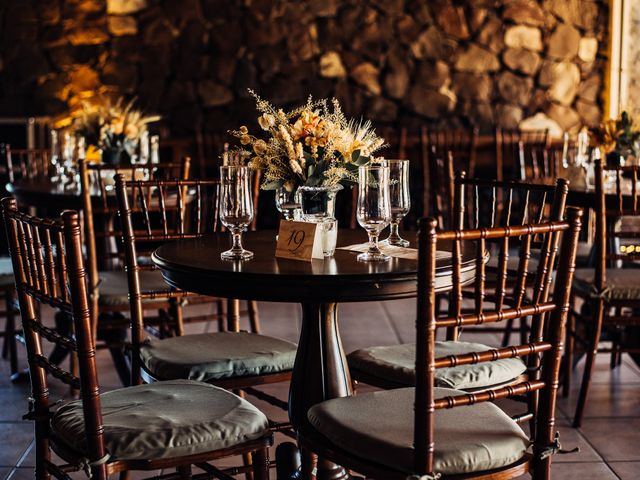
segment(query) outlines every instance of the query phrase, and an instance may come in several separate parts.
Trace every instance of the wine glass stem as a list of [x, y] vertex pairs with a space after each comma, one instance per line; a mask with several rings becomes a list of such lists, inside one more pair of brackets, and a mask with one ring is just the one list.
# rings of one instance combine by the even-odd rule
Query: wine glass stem
[[378, 245], [379, 233], [369, 233], [369, 253], [372, 254], [376, 254], [380, 253], [380, 250]]
[[400, 239], [399, 230], [399, 223], [397, 222], [391, 222], [390, 225], [390, 229], [389, 240], [398, 240]]
[[232, 232], [232, 246], [231, 250], [235, 252], [241, 252], [244, 250], [243, 248], [241, 239], [242, 229], [233, 229]]

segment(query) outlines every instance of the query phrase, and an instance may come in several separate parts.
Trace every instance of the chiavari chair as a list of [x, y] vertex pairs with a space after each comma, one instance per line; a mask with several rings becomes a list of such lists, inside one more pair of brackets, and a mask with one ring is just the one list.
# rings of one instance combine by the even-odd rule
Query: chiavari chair
[[[596, 191], [595, 268], [580, 268], [576, 270], [574, 285], [574, 295], [585, 302], [581, 312], [574, 310], [570, 316], [565, 363], [564, 394], [568, 394], [573, 364], [574, 347], [582, 347], [586, 353], [586, 362], [573, 423], [575, 427], [581, 426], [597, 353], [609, 352], [612, 356], [611, 368], [619, 364], [622, 353], [640, 353], [640, 349], [621, 345], [620, 338], [627, 327], [640, 326], [640, 272], [638, 265], [640, 250], [636, 246], [640, 233], [638, 222], [640, 215], [640, 199], [638, 193], [638, 180], [640, 176], [640, 166], [604, 166], [600, 160], [595, 161]], [[610, 349], [599, 347], [604, 336], [613, 343]], [[577, 325], [583, 326], [584, 330], [580, 333]]]
[[[476, 154], [478, 139], [478, 129], [435, 129], [424, 126], [420, 128], [420, 156], [422, 164], [423, 180], [423, 215], [430, 215], [442, 220], [449, 216], [446, 210], [446, 200], [452, 196], [453, 171], [467, 171], [472, 178], [475, 174]], [[451, 179], [448, 183], [446, 179]]]
[[537, 130], [523, 131], [516, 129], [508, 129], [496, 128], [495, 133], [496, 161], [496, 178], [499, 180], [505, 179], [526, 180], [526, 156], [530, 156], [530, 151], [542, 151], [549, 146], [549, 132], [547, 129], [543, 130]]
[[[297, 345], [283, 340], [256, 333], [241, 332], [239, 321], [227, 332], [180, 335], [176, 337], [146, 341], [144, 331], [143, 301], [159, 297], [189, 298], [189, 293], [165, 286], [161, 289], [145, 290], [140, 281], [141, 272], [158, 269], [152, 264], [141, 264], [137, 259], [142, 255], [152, 252], [160, 243], [180, 239], [197, 238], [218, 231], [218, 202], [219, 180], [144, 181], [127, 181], [119, 174], [116, 178], [116, 188], [122, 223], [132, 325], [132, 380], [135, 385], [143, 380], [187, 378], [202, 380], [225, 388], [240, 389], [283, 408], [287, 403], [252, 388], [258, 385], [290, 380]], [[176, 215], [168, 217], [165, 207], [169, 202], [178, 206]], [[134, 227], [134, 217], [142, 218], [142, 227]], [[156, 212], [152, 211], [150, 199], [158, 199]], [[188, 194], [191, 198], [190, 203], [184, 200]]]
[[[0, 317], [5, 318], [4, 330], [0, 334], [3, 338], [2, 349], [2, 358], [9, 361], [11, 378], [14, 382], [20, 380], [20, 374], [18, 364], [17, 345], [15, 336], [17, 332], [15, 319], [17, 314], [15, 292], [15, 283], [10, 258], [3, 254], [0, 258], [0, 294], [4, 302], [4, 310], [0, 312]], [[22, 172], [24, 168], [25, 175], [41, 168], [35, 167], [25, 161], [33, 159], [35, 165], [47, 161], [47, 153], [42, 150], [24, 150], [14, 151], [16, 162], [14, 163], [10, 144], [0, 144], [0, 155], [3, 159], [0, 163], [0, 176], [7, 182], [13, 182], [17, 178], [23, 178]], [[3, 251], [6, 252], [6, 244], [4, 239], [0, 244]], [[32, 152], [24, 155], [23, 152]]]
[[[79, 215], [72, 211], [63, 212], [61, 220], [47, 220], [20, 213], [13, 198], [4, 198], [3, 208], [24, 329], [32, 388], [29, 413], [24, 417], [35, 422], [35, 479], [49, 479], [50, 475], [63, 480], [69, 480], [71, 472], [83, 470], [89, 478], [106, 479], [110, 474], [139, 470], [177, 469], [162, 476], [168, 479], [191, 478], [191, 466], [195, 464], [209, 474], [218, 474], [225, 478], [225, 473], [207, 462], [229, 456], [252, 452], [254, 461], [252, 472], [257, 480], [268, 480], [268, 448], [273, 442], [266, 417], [248, 402], [228, 391], [200, 382], [181, 380], [129, 387], [101, 393], [97, 373], [95, 345], [93, 340], [86, 275], [83, 258]], [[37, 314], [36, 304], [43, 304], [62, 310], [73, 318], [74, 338], [62, 336], [44, 324]], [[79, 376], [51, 363], [42, 353], [45, 339], [75, 352], [78, 358]], [[62, 404], [56, 410], [50, 400], [49, 381], [52, 377], [80, 391], [80, 399]], [[62, 459], [64, 464], [53, 463], [52, 450]], [[239, 467], [239, 471], [250, 471], [245, 467]]]
[[[447, 478], [500, 479], [515, 478], [530, 471], [535, 479], [550, 479], [551, 456], [560, 450], [555, 420], [558, 379], [581, 214], [581, 210], [570, 208], [567, 221], [473, 230], [436, 232], [436, 219], [422, 219], [419, 225], [418, 293], [416, 327], [415, 388], [400, 388], [329, 400], [313, 406], [308, 413], [308, 423], [300, 431], [300, 443], [323, 458], [373, 478], [404, 479], [411, 477], [426, 479]], [[436, 345], [436, 330], [498, 322], [526, 315], [538, 315], [542, 321], [544, 335], [525, 344], [500, 348], [438, 356]], [[499, 385], [481, 392], [470, 393], [438, 386], [438, 370], [491, 363], [498, 359], [525, 357], [536, 357], [540, 375], [507, 386]], [[490, 243], [504, 244], [517, 239], [520, 243], [518, 276], [514, 280], [515, 304], [501, 308], [485, 308], [485, 301], [489, 296], [503, 293], [486, 291], [484, 263]], [[556, 242], [562, 233], [562, 243], [555, 275], [554, 292], [550, 299], [527, 301], [524, 294], [531, 248], [535, 245], [549, 246]], [[436, 315], [435, 282], [439, 250], [450, 250], [447, 260], [452, 262], [453, 307], [447, 314]], [[474, 313], [462, 314], [463, 282], [462, 253], [466, 247], [475, 251], [476, 265]], [[536, 407], [512, 419], [493, 402], [522, 395], [536, 397]], [[536, 427], [530, 436], [525, 434], [517, 422], [529, 417]], [[535, 242], [537, 236], [549, 237], [551, 241]]]
[[[463, 172], [455, 178], [453, 227], [458, 230], [504, 227], [513, 228], [528, 224], [563, 220], [568, 189], [566, 181], [559, 179], [555, 186], [479, 179], [467, 179]], [[541, 244], [542, 238], [536, 237], [529, 252], [532, 258], [527, 261], [527, 273], [518, 271], [521, 264], [519, 253], [522, 246], [518, 239], [506, 239], [500, 244], [494, 242], [492, 254], [486, 265], [482, 266], [485, 276], [483, 285], [495, 289], [495, 296], [482, 300], [499, 309], [515, 303], [521, 292], [513, 290], [515, 278], [524, 277], [535, 301], [544, 301], [551, 284], [550, 270], [554, 262], [555, 250], [554, 243]], [[395, 388], [413, 386], [415, 381], [415, 344], [400, 344], [381, 347], [366, 347], [350, 353], [347, 357], [352, 379], [382, 388]], [[526, 372], [527, 366], [518, 359], [503, 359], [477, 367], [477, 365], [457, 367], [453, 370], [443, 369], [435, 373], [439, 385], [462, 390], [477, 390], [515, 381]], [[470, 350], [489, 347], [483, 344], [460, 341], [460, 329], [449, 329], [446, 340], [435, 343], [437, 356], [465, 353]], [[514, 318], [505, 320], [504, 325], [465, 326], [464, 333], [503, 333], [503, 346], [508, 345], [514, 322]], [[520, 316], [520, 339], [523, 344], [530, 335], [525, 316]], [[507, 200], [502, 217], [498, 217], [495, 206], [499, 190]], [[445, 294], [437, 296], [441, 305], [448, 298], [450, 311], [457, 308], [458, 299]], [[474, 299], [478, 293], [472, 287], [462, 289], [464, 299]], [[489, 215], [480, 216], [480, 204], [487, 204], [491, 207]], [[536, 323], [531, 334], [538, 338], [540, 325]], [[464, 306], [463, 313], [477, 310], [475, 306], [470, 309]], [[517, 197], [522, 201], [518, 204], [513, 200]], [[546, 236], [545, 241], [549, 242], [553, 239]], [[471, 210], [471, 215], [466, 215], [467, 210]]]
[[[128, 291], [122, 258], [123, 254], [119, 247], [120, 233], [117, 204], [113, 180], [114, 174], [121, 173], [131, 178], [145, 177], [174, 178], [185, 178], [189, 176], [190, 162], [187, 156], [181, 163], [175, 163], [117, 166], [101, 164], [92, 164], [83, 159], [79, 159], [80, 186], [83, 206], [84, 241], [86, 249], [93, 332], [95, 340], [100, 335], [113, 356], [115, 366], [122, 381], [126, 386], [130, 376], [124, 354], [126, 333], [129, 323], [123, 314], [129, 311]], [[145, 309], [157, 312], [157, 316], [148, 318], [149, 326], [157, 326], [159, 334], [168, 335], [175, 329], [179, 328], [177, 310], [181, 308], [168, 298], [160, 299], [145, 304]], [[142, 282], [149, 288], [159, 288], [165, 284], [159, 272], [144, 276]]]
[[24, 179], [47, 178], [50, 170], [50, 151], [46, 149], [12, 149], [9, 144], [4, 144], [4, 153], [3, 166], [6, 175], [10, 183]]

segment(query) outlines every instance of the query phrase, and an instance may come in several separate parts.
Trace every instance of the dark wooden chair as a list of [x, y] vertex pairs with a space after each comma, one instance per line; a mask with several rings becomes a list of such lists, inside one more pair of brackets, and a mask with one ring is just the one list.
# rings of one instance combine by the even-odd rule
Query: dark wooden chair
[[[416, 327], [415, 387], [382, 391], [329, 400], [313, 406], [307, 414], [308, 422], [300, 431], [300, 442], [319, 456], [372, 478], [397, 479], [415, 478], [498, 479], [516, 478], [530, 471], [535, 479], [550, 479], [551, 456], [559, 450], [555, 421], [558, 379], [581, 214], [579, 209], [568, 209], [568, 221], [474, 230], [436, 232], [436, 219], [423, 219], [419, 226], [418, 293]], [[538, 315], [545, 334], [521, 345], [437, 357], [436, 330], [497, 322], [526, 315]], [[500, 386], [474, 393], [438, 387], [438, 369], [456, 368], [523, 356], [535, 357], [540, 376], [506, 386]], [[484, 309], [485, 301], [491, 295], [505, 295], [501, 292], [486, 292], [484, 264], [490, 243], [504, 244], [517, 239], [521, 242], [519, 274], [515, 281], [516, 302], [513, 307]], [[523, 293], [531, 248], [537, 236], [549, 237], [552, 245], [562, 232], [562, 246], [558, 259], [554, 292], [550, 299], [527, 302]], [[436, 315], [435, 282], [438, 250], [449, 250], [453, 268], [453, 307], [449, 313], [441, 316]], [[492, 401], [522, 395], [535, 398], [535, 407], [519, 418], [531, 417], [537, 430], [527, 436], [513, 420]], [[462, 314], [462, 250], [472, 248], [476, 253], [475, 302], [476, 312], [469, 314]]]
[[[597, 353], [611, 352], [611, 368], [620, 364], [622, 352], [640, 353], [640, 348], [628, 348], [623, 345], [625, 328], [640, 326], [640, 270], [638, 266], [640, 252], [636, 245], [640, 236], [640, 199], [638, 194], [637, 183], [640, 176], [640, 166], [606, 166], [599, 160], [595, 161], [596, 187], [595, 268], [581, 268], [576, 271], [574, 283], [574, 296], [586, 302], [580, 312], [574, 309], [570, 318], [565, 361], [565, 375], [564, 394], [568, 394], [573, 364], [574, 347], [579, 347], [586, 355], [586, 362], [573, 423], [575, 427], [581, 426]], [[611, 348], [600, 348], [599, 344], [606, 338], [613, 343]], [[613, 184], [607, 188], [606, 176], [610, 176]]]
[[[121, 173], [130, 178], [185, 178], [189, 176], [190, 162], [188, 157], [177, 163], [167, 163], [155, 165], [117, 166], [101, 164], [92, 164], [83, 159], [78, 160], [83, 208], [84, 242], [86, 249], [93, 332], [95, 337], [105, 341], [99, 345], [109, 347], [122, 382], [126, 385], [130, 376], [124, 357], [126, 333], [129, 327], [129, 322], [123, 315], [129, 311], [128, 291], [124, 267], [116, 197], [113, 178], [116, 173]], [[153, 318], [149, 315], [149, 326], [156, 326], [159, 335], [171, 335], [174, 329], [178, 328], [175, 311], [177, 307], [168, 299], [158, 299], [145, 305], [145, 310], [158, 312]], [[143, 281], [146, 285], [159, 287], [164, 285], [161, 275], [146, 275]]]
[[[563, 220], [568, 189], [567, 181], [560, 179], [555, 186], [477, 179], [467, 179], [464, 172], [456, 177], [454, 188], [454, 227], [459, 230], [503, 227], [516, 228], [523, 225]], [[494, 289], [495, 296], [483, 299], [485, 303], [497, 309], [513, 307], [522, 302], [527, 293], [526, 288], [530, 288], [532, 302], [544, 301], [551, 285], [551, 274], [555, 253], [555, 244], [550, 242], [558, 239], [533, 237], [533, 243], [527, 247], [531, 258], [527, 262], [527, 272], [519, 272], [521, 251], [524, 246], [519, 238], [505, 237], [501, 243], [492, 243], [488, 249], [491, 255], [486, 265], [483, 265], [484, 287]], [[412, 368], [415, 355], [415, 344], [401, 344], [382, 347], [369, 347], [353, 351], [348, 357], [352, 379], [382, 388], [395, 388], [415, 385], [415, 373]], [[482, 369], [475, 366], [456, 368], [453, 374], [445, 368], [436, 374], [443, 385], [462, 390], [479, 390], [501, 384], [517, 381], [526, 371], [526, 365], [517, 359], [505, 359], [493, 364], [485, 364]], [[482, 344], [461, 342], [459, 329], [449, 329], [446, 341], [437, 342], [436, 349], [440, 355], [464, 353], [469, 350], [489, 347]], [[508, 346], [515, 318], [507, 318], [503, 325], [465, 326], [464, 332], [487, 333], [503, 333], [503, 346]], [[529, 331], [526, 314], [519, 317], [521, 342], [525, 344], [530, 336], [538, 337], [537, 324], [533, 332]], [[507, 201], [503, 218], [497, 217], [495, 205], [498, 191], [502, 191]], [[440, 305], [448, 298], [450, 312], [457, 311], [459, 299], [447, 294], [438, 297]], [[474, 300], [478, 293], [473, 287], [462, 288], [463, 299]], [[488, 215], [480, 217], [480, 205], [489, 205]], [[464, 314], [477, 312], [478, 306], [461, 308]], [[522, 277], [528, 280], [524, 287], [513, 281]], [[517, 206], [514, 200], [517, 196], [521, 201]], [[472, 215], [465, 214], [468, 209]]]
[[4, 144], [3, 154], [4, 158], [2, 163], [2, 167], [9, 182], [13, 183], [22, 179], [44, 178], [48, 177], [51, 165], [50, 162], [50, 151], [46, 149], [12, 149], [9, 144]]
[[[218, 231], [218, 202], [219, 180], [151, 181], [127, 181], [119, 174], [116, 178], [116, 187], [122, 224], [132, 324], [132, 380], [135, 385], [143, 380], [178, 378], [196, 378], [226, 388], [241, 389], [284, 408], [287, 403], [258, 391], [253, 386], [289, 380], [296, 352], [296, 344], [255, 333], [241, 332], [239, 318], [231, 325], [229, 331], [200, 334], [184, 335], [146, 342], [144, 330], [143, 302], [162, 296], [178, 300], [191, 297], [189, 293], [165, 286], [161, 289], [145, 289], [140, 280], [141, 273], [149, 270], [158, 271], [154, 264], [141, 264], [138, 260], [141, 255], [149, 254], [163, 242], [181, 239], [196, 238]], [[168, 204], [178, 205], [175, 214], [169, 217], [164, 207]], [[134, 227], [136, 217], [142, 220], [142, 227]], [[150, 200], [158, 199], [154, 209]]]
[[[419, 133], [420, 149], [423, 177], [423, 193], [422, 204], [423, 216], [435, 216], [440, 222], [450, 217], [447, 211], [446, 198], [452, 198], [453, 191], [452, 186], [455, 171], [466, 171], [471, 177], [475, 176], [478, 135], [477, 129], [435, 129], [422, 126]], [[451, 179], [448, 183], [445, 179]], [[438, 224], [444, 226], [443, 222]]]
[[[105, 479], [111, 474], [136, 470], [177, 469], [162, 478], [173, 479], [191, 478], [191, 465], [197, 465], [209, 474], [225, 474], [207, 462], [221, 458], [251, 452], [254, 460], [252, 471], [257, 480], [268, 480], [268, 448], [273, 442], [266, 417], [252, 405], [228, 391], [195, 381], [160, 382], [101, 393], [97, 374], [95, 345], [93, 340], [87, 282], [83, 259], [80, 222], [77, 212], [64, 211], [61, 221], [46, 220], [20, 213], [13, 198], [5, 198], [3, 205], [25, 336], [32, 388], [28, 418], [35, 422], [35, 479], [57, 478], [68, 480], [70, 472], [84, 470], [89, 478]], [[75, 334], [73, 338], [64, 337], [45, 325], [37, 314], [36, 304], [44, 304], [61, 310], [72, 316]], [[79, 377], [51, 363], [42, 353], [44, 340], [63, 345], [77, 354]], [[80, 399], [64, 403], [54, 411], [49, 400], [49, 378], [54, 378], [80, 391]], [[65, 463], [59, 466], [52, 461], [53, 450]], [[251, 471], [241, 466], [239, 471]]]
[[537, 130], [523, 131], [516, 129], [506, 129], [496, 128], [495, 133], [496, 163], [496, 179], [501, 180], [505, 179], [524, 180], [530, 179], [527, 175], [527, 156], [531, 160], [534, 151], [537, 156], [540, 152], [544, 152], [549, 146], [550, 139], [548, 130]]

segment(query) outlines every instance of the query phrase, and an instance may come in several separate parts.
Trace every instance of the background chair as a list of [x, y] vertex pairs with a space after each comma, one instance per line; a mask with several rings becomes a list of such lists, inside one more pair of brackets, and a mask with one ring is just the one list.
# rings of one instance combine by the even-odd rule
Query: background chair
[[[208, 473], [222, 473], [206, 461], [252, 451], [254, 455], [253, 472], [257, 480], [268, 479], [268, 448], [272, 442], [266, 417], [249, 403], [227, 391], [198, 382], [186, 381], [158, 383], [100, 393], [97, 373], [78, 213], [69, 211], [63, 213], [63, 222], [46, 220], [19, 213], [14, 199], [5, 198], [3, 206], [25, 335], [32, 387], [32, 398], [27, 418], [35, 422], [36, 479], [48, 479], [50, 474], [60, 479], [69, 479], [68, 472], [82, 470], [91, 478], [106, 479], [110, 474], [135, 470], [176, 469], [176, 473], [165, 478], [191, 478], [191, 464], [196, 464]], [[75, 335], [73, 339], [62, 336], [42, 323], [36, 312], [37, 302], [66, 311], [73, 318]], [[42, 353], [42, 340], [50, 341], [78, 353], [79, 377], [51, 363]], [[80, 400], [65, 403], [53, 412], [49, 400], [48, 375], [80, 390]], [[56, 465], [51, 458], [52, 450], [64, 460], [64, 465]], [[136, 414], [130, 413], [134, 405]]]
[[[421, 221], [419, 233], [419, 262], [416, 337], [416, 388], [388, 390], [329, 400], [314, 406], [308, 412], [309, 424], [302, 429], [300, 437], [302, 444], [322, 457], [373, 478], [406, 478], [413, 475], [424, 478], [437, 478], [441, 474], [455, 478], [496, 479], [516, 478], [530, 470], [535, 479], [550, 479], [551, 456], [559, 450], [554, 429], [559, 370], [580, 222], [581, 210], [568, 209], [568, 221], [505, 228], [436, 232], [437, 223], [433, 218]], [[552, 245], [561, 231], [563, 235], [553, 295], [550, 300], [525, 301], [523, 294], [514, 307], [484, 309], [484, 301], [490, 294], [485, 291], [484, 260], [488, 243], [521, 239], [523, 244], [520, 254], [520, 275], [515, 280], [515, 292], [520, 292], [526, 281], [528, 260], [535, 235], [550, 236]], [[436, 333], [437, 328], [457, 328], [469, 325], [497, 322], [530, 314], [539, 316], [546, 329], [545, 335], [526, 344], [437, 358]], [[520, 356], [536, 357], [540, 376], [506, 386], [498, 386], [479, 393], [468, 393], [448, 388], [437, 388], [437, 369], [473, 365]], [[461, 252], [471, 241], [477, 257], [476, 278], [474, 282], [476, 313], [462, 314], [460, 301], [447, 315], [437, 316], [434, 287], [438, 251], [452, 244], [453, 277], [453, 298], [462, 299]], [[534, 408], [513, 420], [492, 402], [519, 395], [532, 396]], [[530, 417], [536, 427], [529, 438], [519, 427], [515, 421]]]
[[[493, 242], [485, 249], [490, 256], [488, 264], [476, 265], [476, 271], [484, 275], [482, 288], [491, 288], [493, 296], [480, 296], [479, 285], [462, 289], [459, 298], [456, 290], [439, 298], [440, 306], [447, 298], [450, 315], [461, 313], [477, 313], [484, 308], [501, 308], [515, 307], [527, 299], [534, 302], [545, 301], [551, 282], [550, 272], [554, 263], [557, 237], [533, 237], [531, 245], [523, 244], [520, 238], [505, 237], [499, 242]], [[493, 180], [468, 179], [462, 174], [455, 179], [455, 215], [454, 224], [458, 230], [503, 227], [518, 227], [532, 222], [559, 221], [563, 218], [568, 187], [566, 181], [559, 179], [555, 187]], [[382, 347], [370, 347], [357, 350], [347, 356], [352, 379], [384, 388], [394, 388], [414, 385], [415, 344], [401, 344]], [[526, 371], [526, 365], [517, 359], [507, 359], [476, 366], [461, 366], [452, 370], [444, 369], [436, 373], [438, 385], [463, 390], [477, 390], [515, 381]], [[461, 354], [471, 351], [491, 348], [482, 344], [461, 342], [461, 329], [450, 328], [447, 333], [447, 340], [436, 343], [437, 355]], [[506, 319], [505, 326], [465, 326], [464, 332], [489, 333], [504, 333], [503, 346], [508, 345], [514, 319]], [[489, 218], [480, 218], [480, 199], [485, 190], [491, 195], [493, 207]], [[502, 190], [508, 201], [502, 219], [496, 217], [495, 203], [498, 190]], [[521, 342], [526, 343], [530, 335], [525, 316], [520, 317]], [[526, 264], [527, 272], [520, 272], [523, 265], [520, 259], [524, 247], [532, 257]], [[539, 321], [531, 333], [531, 338], [541, 337]], [[512, 199], [521, 195], [521, 202], [516, 206]], [[469, 217], [464, 214], [467, 207], [474, 213]], [[524, 285], [519, 283], [520, 278], [526, 281]]]
[[526, 157], [530, 157], [535, 152], [544, 152], [549, 146], [549, 130], [537, 130], [523, 131], [515, 129], [508, 129], [496, 128], [495, 133], [496, 163], [496, 174], [495, 178], [499, 180], [508, 179], [523, 180], [527, 179], [525, 166], [526, 162]]
[[[596, 160], [595, 166], [597, 199], [595, 237], [595, 268], [581, 268], [576, 271], [574, 295], [585, 303], [580, 311], [576, 302], [570, 319], [565, 361], [564, 394], [568, 394], [574, 360], [574, 350], [580, 347], [586, 352], [586, 362], [573, 423], [575, 427], [581, 426], [597, 353], [611, 352], [611, 368], [619, 365], [623, 352], [640, 353], [640, 348], [624, 347], [624, 336], [627, 328], [640, 325], [640, 270], [638, 264], [640, 253], [635, 246], [640, 235], [638, 220], [640, 213], [637, 185], [640, 169], [638, 165], [609, 167]], [[606, 338], [613, 343], [610, 349], [600, 348], [600, 342]]]
[[[154, 264], [141, 264], [137, 259], [150, 253], [162, 242], [199, 237], [218, 231], [218, 200], [219, 182], [214, 180], [150, 181], [126, 181], [122, 175], [116, 175], [116, 188], [122, 222], [132, 325], [132, 382], [137, 385], [143, 379], [150, 380], [184, 378], [194, 378], [227, 388], [244, 390], [285, 409], [287, 403], [252, 388], [259, 385], [290, 380], [297, 345], [282, 340], [254, 333], [242, 332], [238, 321], [229, 332], [185, 335], [145, 342], [143, 304], [150, 299], [171, 298], [179, 305], [181, 299], [190, 297], [189, 293], [165, 286], [161, 289], [146, 289], [140, 280], [141, 274], [149, 270], [158, 272]], [[178, 206], [173, 215], [169, 216], [165, 209], [169, 203]], [[154, 199], [163, 199], [154, 210], [150, 207]], [[142, 222], [138, 228], [134, 227], [136, 217]]]

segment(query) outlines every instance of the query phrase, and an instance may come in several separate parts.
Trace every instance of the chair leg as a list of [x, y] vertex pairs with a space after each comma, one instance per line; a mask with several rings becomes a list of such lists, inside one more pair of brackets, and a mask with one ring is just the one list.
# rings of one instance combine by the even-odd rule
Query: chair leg
[[248, 311], [251, 329], [252, 333], [260, 334], [261, 332], [259, 315], [257, 301], [248, 301]]
[[571, 312], [569, 312], [566, 336], [566, 346], [564, 354], [564, 373], [562, 394], [564, 398], [568, 397], [570, 392], [573, 367], [573, 358], [575, 326], [575, 315]]
[[119, 480], [129, 480], [130, 478], [130, 471], [126, 470], [119, 473]]
[[[4, 346], [7, 347], [7, 351], [10, 363], [10, 367], [11, 377], [14, 378], [18, 373], [17, 351], [15, 333], [15, 317], [13, 307], [13, 291], [7, 291], [5, 295], [6, 313], [7, 311], [6, 320], [6, 326], [5, 331]], [[6, 358], [4, 350], [3, 352], [3, 358]]]
[[268, 449], [267, 448], [263, 449], [257, 450], [253, 453], [253, 474], [254, 480], [269, 480], [269, 464]]
[[[249, 467], [249, 466], [253, 466], [254, 462], [254, 458], [255, 452], [254, 453], [250, 452], [246, 452], [242, 454], [243, 461], [243, 465]], [[248, 480], [254, 480], [254, 476], [252, 471], [247, 471], [245, 475], [245, 479]]]
[[175, 336], [182, 336], [185, 334], [184, 327], [183, 308], [178, 299], [172, 298], [170, 301], [169, 312], [171, 317], [175, 323], [174, 326]]
[[176, 468], [177, 472], [181, 480], [190, 480], [192, 477], [192, 469], [191, 465], [184, 465]]
[[217, 307], [218, 323], [218, 332], [222, 332], [226, 331], [226, 324], [225, 319], [226, 315], [225, 308], [225, 301], [222, 299], [217, 299], [216, 302]]
[[586, 353], [586, 360], [582, 383], [579, 396], [574, 418], [573, 423], [574, 429], [581, 426], [584, 410], [594, 368], [597, 351], [602, 328], [604, 313], [604, 301], [598, 298], [594, 312], [594, 319], [596, 320], [589, 343], [589, 349]]

